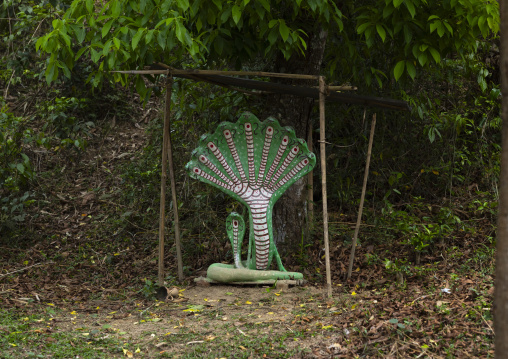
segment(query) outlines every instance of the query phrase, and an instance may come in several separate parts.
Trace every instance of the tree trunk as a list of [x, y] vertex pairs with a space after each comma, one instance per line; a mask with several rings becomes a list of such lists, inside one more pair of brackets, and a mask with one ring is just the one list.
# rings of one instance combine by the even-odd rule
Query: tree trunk
[[[284, 256], [295, 251], [305, 232], [307, 213], [307, 180], [305, 176], [290, 187], [277, 203], [274, 208], [273, 225], [275, 243], [280, 253]], [[314, 105], [314, 99], [285, 95], [271, 95], [267, 100], [265, 117], [271, 116], [276, 117], [283, 126], [290, 126], [294, 128], [298, 138], [307, 139], [311, 113]], [[286, 61], [281, 53], [277, 59], [274, 68], [274, 72], [319, 75], [323, 59], [327, 36], [327, 32], [317, 27], [310, 37], [305, 57], [294, 55]], [[318, 81], [298, 80], [281, 80], [281, 82], [303, 86], [318, 86]]]
[[501, 77], [502, 109], [502, 119], [503, 123], [502, 134], [501, 169], [499, 184], [499, 194], [500, 192], [499, 205], [497, 237], [496, 270], [494, 305], [495, 352], [495, 358], [505, 358], [508, 352], [508, 7], [507, 0], [502, 0], [500, 3], [500, 9], [501, 25], [500, 29], [501, 41], [501, 59], [500, 63]]

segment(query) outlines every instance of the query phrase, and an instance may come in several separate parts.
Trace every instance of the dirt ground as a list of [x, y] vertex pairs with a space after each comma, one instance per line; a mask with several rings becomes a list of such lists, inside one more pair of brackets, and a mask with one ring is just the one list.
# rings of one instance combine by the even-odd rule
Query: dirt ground
[[[145, 302], [135, 302], [131, 305], [121, 305], [114, 311], [114, 303], [107, 303], [105, 308], [101, 308], [101, 303], [88, 303], [85, 309], [68, 307], [69, 313], [54, 319], [59, 331], [74, 332], [97, 341], [113, 336], [122, 340], [133, 343], [148, 355], [160, 354], [167, 351], [174, 355], [189, 353], [189, 346], [204, 342], [239, 337], [280, 336], [286, 333], [293, 337], [294, 331], [301, 331], [301, 326], [318, 328], [319, 333], [285, 342], [286, 348], [302, 350], [318, 343], [322, 346], [333, 347], [335, 339], [328, 330], [334, 327], [331, 321], [335, 308], [333, 299], [326, 300], [324, 289], [309, 286], [300, 287], [296, 286], [282, 289], [268, 286], [237, 286], [213, 284], [209, 286], [194, 286], [184, 289], [179, 289], [179, 295], [167, 301]], [[185, 339], [192, 333], [192, 340]]]

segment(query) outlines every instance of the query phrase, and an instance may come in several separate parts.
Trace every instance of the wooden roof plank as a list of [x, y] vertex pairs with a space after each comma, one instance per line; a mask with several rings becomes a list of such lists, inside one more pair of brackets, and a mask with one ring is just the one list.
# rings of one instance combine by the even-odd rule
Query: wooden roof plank
[[[299, 86], [270, 82], [227, 76], [223, 74], [242, 76], [259, 76], [306, 79], [316, 79], [319, 77], [311, 75], [281, 74], [262, 72], [228, 71], [200, 70], [152, 69], [147, 70], [113, 71], [117, 73], [136, 74], [165, 74], [170, 73], [175, 77], [179, 77], [189, 79], [196, 81], [204, 81], [221, 86], [246, 88], [259, 91], [286, 94], [317, 99], [319, 99], [319, 89], [314, 87]], [[339, 92], [328, 92], [327, 98], [340, 103], [357, 104], [395, 110], [400, 110], [404, 111], [411, 110], [406, 101]]]

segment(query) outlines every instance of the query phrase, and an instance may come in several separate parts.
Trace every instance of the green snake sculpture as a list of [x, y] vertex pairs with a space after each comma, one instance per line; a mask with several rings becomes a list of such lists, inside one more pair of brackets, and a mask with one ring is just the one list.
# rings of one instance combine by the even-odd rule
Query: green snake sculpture
[[272, 218], [272, 210], [275, 203], [290, 186], [313, 169], [316, 162], [315, 155], [309, 151], [305, 141], [296, 137], [294, 130], [289, 127], [282, 127], [275, 119], [269, 118], [261, 123], [252, 113], [243, 113], [236, 123], [222, 122], [213, 134], [206, 134], [201, 137], [198, 147], [193, 151], [191, 160], [186, 167], [190, 176], [220, 189], [246, 206], [249, 214], [249, 241], [247, 260], [242, 262], [240, 256], [245, 227], [244, 219], [236, 213], [231, 213], [226, 224], [234, 255], [234, 268], [243, 268], [259, 270], [267, 270], [273, 258], [277, 261], [279, 271], [285, 271], [273, 239]]

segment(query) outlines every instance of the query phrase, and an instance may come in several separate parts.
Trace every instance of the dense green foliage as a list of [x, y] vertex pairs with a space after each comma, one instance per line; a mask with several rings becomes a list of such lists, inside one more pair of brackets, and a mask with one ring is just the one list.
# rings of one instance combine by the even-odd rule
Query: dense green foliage
[[[352, 67], [354, 75], [363, 70], [366, 81], [370, 81], [369, 71], [381, 85], [383, 78], [391, 77], [387, 70], [391, 68], [396, 81], [405, 73], [414, 80], [417, 75], [417, 66], [424, 66], [428, 64], [441, 64], [441, 59], [449, 55], [465, 57], [477, 50], [479, 37], [487, 38], [492, 33], [497, 33], [499, 26], [498, 5], [496, 1], [441, 1], [399, 0], [389, 1], [381, 0], [367, 3], [360, 7], [350, 7], [350, 14], [354, 15], [356, 32], [361, 35], [360, 39], [346, 43], [350, 58], [360, 61], [357, 67]], [[382, 58], [374, 57], [381, 50], [387, 55]], [[373, 63], [369, 64], [363, 61], [371, 59]], [[383, 60], [389, 67], [382, 65]]]
[[[88, 77], [95, 86], [101, 85], [103, 77], [111, 78], [110, 70], [141, 68], [158, 61], [179, 65], [183, 59], [206, 62], [212, 66], [214, 61], [231, 61], [239, 67], [260, 56], [273, 59], [278, 51], [287, 59], [298, 54], [304, 54], [311, 34], [317, 25], [330, 32], [331, 53], [347, 53], [348, 57], [334, 56], [329, 62], [328, 71], [333, 77], [338, 64], [343, 72], [335, 78], [343, 81], [352, 76], [356, 83], [365, 80], [368, 85], [374, 76], [380, 85], [393, 76], [397, 80], [405, 73], [415, 80], [417, 67], [432, 63], [439, 64], [442, 58], [451, 53], [466, 56], [477, 49], [479, 36], [487, 37], [499, 29], [498, 5], [496, 1], [454, 1], [386, 0], [359, 2], [355, 1], [337, 4], [332, 1], [295, 1], [288, 4], [280, 1], [241, 1], [224, 3], [220, 1], [186, 1], [156, 0], [136, 2], [113, 0], [99, 6], [90, 0], [74, 0], [66, 12], [52, 20], [51, 31], [37, 41], [36, 48], [51, 54], [45, 75], [48, 82], [56, 80], [61, 71], [69, 78], [76, 61], [85, 54], [99, 67]], [[145, 96], [147, 91], [139, 77], [136, 83], [138, 92]], [[114, 74], [114, 79], [125, 85], [129, 82], [126, 75]], [[374, 56], [381, 51], [385, 54], [382, 58]]]

